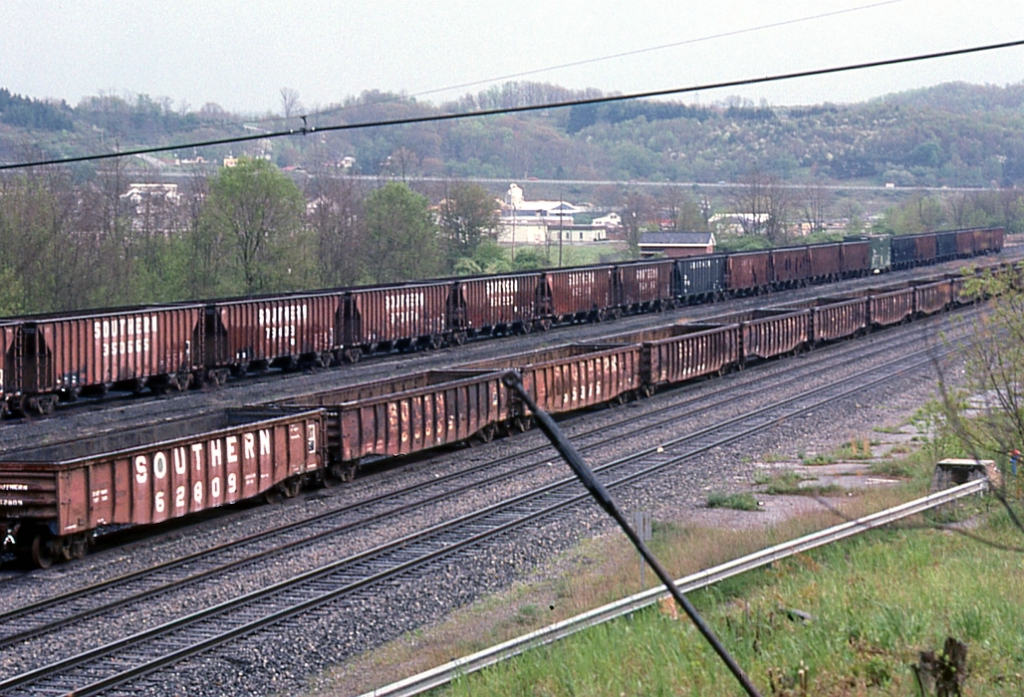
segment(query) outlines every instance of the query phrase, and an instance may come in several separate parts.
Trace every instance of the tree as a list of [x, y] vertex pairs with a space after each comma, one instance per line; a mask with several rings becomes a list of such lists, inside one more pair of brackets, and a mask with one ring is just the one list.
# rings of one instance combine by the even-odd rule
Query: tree
[[449, 268], [453, 268], [456, 261], [462, 257], [472, 257], [482, 240], [495, 237], [498, 223], [497, 205], [493, 196], [479, 184], [464, 182], [457, 182], [448, 186], [439, 208], [439, 219], [440, 227], [445, 239]]
[[802, 222], [806, 224], [811, 234], [824, 232], [826, 220], [832, 205], [832, 196], [828, 189], [818, 183], [804, 188], [802, 204], [800, 210]]
[[362, 242], [359, 230], [360, 211], [362, 197], [356, 179], [331, 172], [321, 166], [309, 181], [307, 188], [307, 196], [310, 201], [307, 223], [315, 235], [317, 244], [319, 284], [325, 287], [349, 286], [358, 283], [362, 274]]
[[303, 108], [299, 100], [299, 94], [297, 90], [287, 87], [282, 87], [279, 92], [284, 116], [286, 119], [298, 114]]
[[631, 258], [639, 258], [639, 245], [640, 239], [648, 224], [648, 219], [655, 210], [655, 201], [650, 195], [634, 191], [627, 195], [624, 209], [621, 215], [623, 227], [625, 231], [628, 250]]
[[405, 184], [391, 182], [371, 193], [364, 201], [362, 230], [365, 255], [365, 276], [372, 284], [426, 278], [437, 275], [441, 269], [437, 227], [429, 210], [427, 198], [414, 192]]
[[236, 166], [222, 169], [209, 183], [209, 194], [203, 206], [202, 215], [206, 235], [219, 247], [229, 254], [233, 264], [222, 258], [215, 261], [225, 265], [218, 272], [229, 277], [225, 272], [232, 270], [237, 281], [233, 289], [247, 294], [301, 287], [305, 269], [295, 267], [303, 261], [302, 226], [304, 200], [297, 186], [267, 161], [260, 159], [240, 158]]
[[753, 166], [738, 186], [732, 192], [733, 203], [745, 234], [763, 235], [774, 245], [785, 239], [789, 199], [789, 194], [779, 178]]

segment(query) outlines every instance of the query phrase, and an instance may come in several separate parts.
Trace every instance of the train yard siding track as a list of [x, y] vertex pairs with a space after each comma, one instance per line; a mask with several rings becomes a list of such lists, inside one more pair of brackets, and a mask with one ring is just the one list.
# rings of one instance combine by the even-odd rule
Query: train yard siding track
[[[669, 595], [662, 587], [656, 587], [598, 608], [509, 641], [366, 693], [360, 697], [410, 697], [448, 684], [455, 678], [475, 672], [600, 624], [623, 617], [654, 604]], [[688, 593], [785, 558], [836, 542], [898, 521], [917, 514], [967, 497], [982, 494], [987, 488], [987, 480], [976, 480], [895, 507], [786, 542], [676, 580], [675, 584], [683, 593]]]
[[[353, 534], [382, 520], [426, 506], [439, 506], [473, 487], [494, 486], [506, 480], [524, 479], [529, 473], [546, 467], [549, 460], [546, 443], [476, 465], [427, 482], [375, 497], [347, 507], [209, 548], [153, 567], [102, 582], [0, 614], [0, 651], [26, 641], [133, 605], [142, 606], [161, 594], [176, 593], [203, 582], [218, 583], [228, 574], [238, 574], [277, 555], [295, 554], [305, 547], [329, 541], [330, 537]], [[594, 451], [614, 443], [638, 427], [650, 429], [693, 418], [699, 412], [720, 407], [746, 398], [746, 394], [755, 383], [759, 389], [774, 390], [791, 381], [803, 382], [833, 370], [833, 362], [847, 360], [855, 353], [861, 357], [886, 354], [919, 340], [911, 336], [868, 348], [847, 341], [828, 352], [821, 352], [781, 371], [750, 371], [725, 384], [712, 399], [701, 396], [688, 397], [689, 391], [680, 389], [671, 394], [667, 404], [637, 414], [629, 410], [617, 410], [615, 422], [574, 434], [582, 452]]]
[[[500, 504], [430, 528], [426, 532], [388, 543], [226, 602], [66, 660], [39, 667], [0, 684], [2, 694], [31, 694], [43, 690], [79, 689], [81, 694], [96, 694], [223, 643], [293, 623], [307, 621], [316, 608], [347, 606], [352, 609], [369, 606], [391, 584], [407, 582], [495, 540], [554, 517], [568, 515], [586, 500], [579, 487], [570, 479], [551, 483]], [[807, 390], [683, 437], [671, 439], [632, 455], [609, 462], [599, 468], [607, 486], [624, 486], [686, 462], [715, 447], [742, 439], [812, 410], [886, 382], [896, 372], [904, 373], [932, 364], [935, 352], [924, 348], [904, 356], [897, 372], [889, 365], [856, 371], [842, 380]]]
[[[828, 294], [832, 295], [887, 283], [908, 281], [954, 271], [964, 265], [958, 261], [945, 264], [822, 285], [709, 304], [686, 306], [670, 312], [629, 316], [607, 323], [562, 326], [548, 333], [477, 341], [458, 348], [380, 357], [368, 362], [305, 374], [282, 375], [274, 374], [240, 380], [218, 390], [209, 389], [154, 399], [150, 397], [112, 399], [72, 408], [51, 418], [0, 421], [0, 453], [53, 441], [66, 440], [68, 431], [81, 435], [117, 431], [133, 424], [153, 423], [180, 417], [184, 414], [199, 415], [228, 407], [336, 388], [405, 372], [448, 367], [454, 364], [497, 357], [550, 345], [598, 338], [609, 333], [625, 332], [668, 321], [697, 320], [728, 312]], [[1009, 261], [1022, 255], [1020, 251], [1009, 249], [998, 258]]]

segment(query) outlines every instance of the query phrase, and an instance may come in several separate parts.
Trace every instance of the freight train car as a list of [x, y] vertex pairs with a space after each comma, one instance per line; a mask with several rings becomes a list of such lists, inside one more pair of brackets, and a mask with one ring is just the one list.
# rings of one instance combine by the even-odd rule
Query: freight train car
[[613, 344], [639, 345], [641, 349], [640, 372], [640, 385], [642, 393], [649, 396], [662, 386], [675, 384], [702, 377], [725, 373], [741, 363], [741, 330], [739, 324], [723, 325], [698, 323], [676, 324], [669, 325], [611, 336], [594, 342], [598, 347]]
[[547, 328], [539, 321], [539, 307], [541, 273], [527, 273], [457, 279], [453, 284], [449, 306], [450, 317], [449, 322], [454, 343], [461, 343], [466, 336], [473, 337], [497, 334], [526, 333], [535, 328]]
[[87, 312], [64, 315], [31, 317], [11, 324], [13, 334], [5, 350], [6, 380], [18, 387], [8, 391], [7, 400], [13, 411], [24, 413], [30, 410], [45, 414], [52, 412], [58, 400], [73, 401], [84, 390], [105, 391], [111, 388], [138, 390], [148, 386], [157, 391], [186, 388], [203, 368], [203, 340], [202, 321], [204, 306], [199, 303], [117, 310], [95, 313]]
[[403, 350], [419, 346], [437, 348], [443, 345], [449, 331], [448, 316], [451, 284], [446, 282], [426, 282], [356, 289], [346, 292], [343, 299], [343, 343], [350, 361], [358, 358], [357, 348], [368, 354], [380, 351]]
[[208, 367], [207, 381], [222, 385], [228, 368], [235, 374], [243, 374], [250, 369], [261, 372], [270, 367], [290, 368], [302, 365], [331, 365], [341, 337], [336, 335], [341, 297], [338, 293], [325, 293], [217, 301], [207, 306], [205, 313], [205, 348], [204, 365]]
[[727, 288], [726, 277], [727, 255], [717, 254], [681, 258], [674, 261], [674, 296], [681, 303], [709, 302], [722, 297]]
[[321, 470], [324, 415], [319, 409], [283, 414], [258, 409], [229, 412], [124, 431], [11, 454], [0, 460], [0, 538], [4, 538], [4, 549], [31, 559], [37, 566], [48, 567], [55, 557], [82, 557], [95, 531], [105, 528], [151, 524], [254, 497], [277, 487], [294, 496], [302, 475]]
[[562, 269], [545, 271], [542, 278], [544, 301], [541, 309], [553, 323], [602, 320], [608, 316], [609, 310], [615, 307], [614, 284], [615, 268], [612, 264], [587, 267]]
[[441, 446], [457, 443], [473, 437], [490, 440], [500, 427], [512, 419], [507, 392], [501, 381], [501, 374], [492, 370], [460, 369], [424, 372], [296, 397], [274, 403], [277, 408], [324, 408], [325, 412], [329, 469], [332, 474], [344, 480], [352, 480], [359, 466], [369, 460], [406, 455]]
[[670, 259], [644, 261], [618, 264], [616, 268], [616, 298], [617, 310], [634, 313], [665, 310], [674, 306], [673, 282], [674, 278], [674, 261]]
[[994, 253], [1002, 249], [1003, 230], [995, 228], [944, 233], [846, 240], [838, 246], [838, 273], [835, 244], [817, 245], [679, 259], [630, 262], [495, 276], [440, 280], [351, 289], [154, 306], [140, 309], [95, 311], [5, 320], [15, 334], [3, 342], [3, 410], [51, 412], [58, 400], [73, 400], [81, 391], [182, 389], [197, 382], [222, 383], [229, 373], [271, 367], [323, 366], [340, 360], [357, 361], [362, 354], [461, 344], [467, 337], [545, 329], [555, 323], [597, 321], [626, 312], [656, 311], [676, 304], [712, 300], [727, 294], [748, 295], [786, 287], [935, 262], [949, 255], [955, 240], [957, 255]]
[[769, 290], [772, 284], [771, 259], [771, 253], [768, 249], [759, 251], [730, 253], [726, 257], [726, 269], [725, 273], [726, 287], [733, 296], [754, 294]]

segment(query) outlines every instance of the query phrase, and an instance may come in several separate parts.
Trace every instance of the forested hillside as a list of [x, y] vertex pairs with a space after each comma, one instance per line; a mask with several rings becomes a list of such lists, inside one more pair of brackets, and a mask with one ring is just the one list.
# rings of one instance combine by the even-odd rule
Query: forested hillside
[[[758, 106], [734, 97], [707, 107], [662, 101], [637, 101], [554, 109], [533, 113], [332, 133], [176, 154], [181, 158], [215, 158], [228, 154], [268, 154], [278, 166], [305, 166], [354, 158], [355, 173], [465, 177], [646, 180], [657, 181], [735, 181], [753, 165], [789, 181], [859, 182], [903, 186], [1008, 186], [1024, 183], [1024, 83], [1003, 87], [953, 83], [849, 105], [824, 104], [797, 108]], [[196, 110], [144, 95], [91, 97], [72, 107], [0, 92], [0, 159], [6, 161], [105, 152], [115, 148], [172, 144], [302, 126], [296, 117], [286, 120], [269, 114], [258, 118], [229, 114], [213, 103]], [[399, 95], [368, 92], [308, 116], [309, 126], [361, 123], [443, 113], [556, 102], [600, 95], [598, 91], [575, 92], [547, 84], [512, 83], [439, 106]], [[34, 152], [26, 154], [25, 143], [34, 143]]]

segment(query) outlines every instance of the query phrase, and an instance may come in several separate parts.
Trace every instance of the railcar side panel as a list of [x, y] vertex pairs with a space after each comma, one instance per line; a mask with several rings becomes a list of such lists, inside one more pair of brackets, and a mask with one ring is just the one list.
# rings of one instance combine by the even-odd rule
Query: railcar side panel
[[952, 297], [953, 288], [951, 282], [946, 280], [935, 282], [914, 285], [914, 299], [915, 311], [919, 314], [932, 314], [946, 309], [952, 302]]
[[808, 251], [808, 247], [797, 247], [793, 248], [783, 248], [771, 250], [771, 266], [773, 282], [777, 285], [787, 286], [807, 280], [810, 276], [811, 270]]
[[510, 416], [507, 392], [501, 381], [500, 372], [461, 370], [433, 371], [357, 385], [282, 401], [281, 406], [326, 407], [328, 414], [328, 445], [334, 462], [356, 463], [365, 456], [400, 456], [466, 440], [487, 428], [503, 424]]
[[762, 251], [731, 253], [726, 256], [726, 279], [728, 289], [734, 294], [755, 291], [768, 288], [771, 282], [771, 264], [770, 253], [767, 249]]
[[871, 241], [865, 240], [847, 241], [841, 242], [841, 269], [843, 277], [848, 278], [867, 274], [871, 268]]
[[713, 298], [726, 289], [726, 273], [727, 259], [726, 255], [702, 255], [682, 258], [674, 260], [675, 286], [674, 292], [676, 296], [686, 301]]
[[207, 310], [208, 343], [214, 346], [208, 362], [209, 368], [236, 365], [244, 366], [257, 361], [271, 363], [302, 357], [327, 354], [339, 346], [340, 337], [336, 335], [340, 297], [336, 292], [327, 294], [286, 296], [276, 298], [261, 298], [215, 302]]
[[891, 237], [891, 263], [893, 269], [900, 269], [909, 268], [913, 266], [915, 262], [917, 253], [917, 247], [915, 238], [911, 235], [899, 235]]
[[718, 325], [701, 323], [697, 324], [674, 324], [602, 338], [597, 344], [638, 344], [642, 345], [640, 381], [643, 386], [654, 386], [677, 383], [726, 371], [740, 362], [740, 328], [738, 324]]
[[970, 257], [974, 255], [974, 240], [975, 236], [973, 230], [959, 230], [954, 233], [958, 257], [965, 258]]
[[913, 235], [915, 250], [914, 262], [918, 265], [926, 265], [935, 263], [937, 258], [937, 239], [935, 233], [922, 233], [924, 234]]
[[895, 290], [873, 293], [869, 296], [869, 306], [870, 318], [873, 325], [882, 326], [897, 324], [903, 321], [912, 315], [914, 311], [914, 287], [909, 287]]
[[595, 318], [615, 305], [613, 294], [613, 281], [614, 267], [609, 265], [584, 268], [553, 270], [544, 272], [544, 277], [550, 289], [551, 295], [551, 311], [556, 321], [568, 321], [575, 319]]
[[203, 305], [181, 305], [112, 312], [107, 314], [84, 314], [35, 319], [21, 323], [16, 339], [23, 357], [22, 388], [24, 392], [41, 394], [62, 391], [77, 391], [85, 387], [137, 381], [141, 387], [149, 378], [194, 370], [201, 365], [202, 349], [195, 344], [202, 341], [201, 324]]
[[766, 359], [785, 354], [800, 349], [808, 343], [810, 336], [810, 309], [762, 309], [729, 314], [708, 319], [709, 323], [726, 325], [737, 323], [741, 325], [742, 349], [742, 357], [744, 361], [756, 358]]
[[7, 406], [7, 398], [20, 394], [20, 376], [15, 368], [16, 364], [14, 353], [14, 341], [17, 331], [17, 322], [2, 322], [0, 326], [0, 416], [2, 416]]
[[540, 278], [540, 273], [527, 274], [502, 275], [491, 277], [461, 279], [456, 282], [454, 292], [461, 293], [461, 303], [465, 310], [463, 322], [459, 328], [477, 332], [528, 324], [537, 318], [537, 288]]
[[424, 283], [389, 287], [360, 289], [349, 291], [345, 300], [345, 345], [372, 348], [382, 344], [389, 347], [413, 343], [436, 337], [440, 337], [448, 330], [446, 310], [450, 291], [450, 283]]
[[935, 234], [936, 246], [936, 260], [942, 262], [951, 260], [957, 258], [957, 234], [954, 230], [947, 232], [940, 232]]
[[503, 371], [514, 368], [521, 372], [524, 386], [542, 409], [551, 413], [563, 413], [597, 405], [630, 393], [639, 387], [641, 352], [639, 344], [615, 346], [583, 344], [572, 344], [553, 348], [521, 353], [494, 360], [475, 362], [464, 367], [476, 370], [492, 370]]
[[830, 281], [839, 279], [843, 272], [842, 259], [842, 245], [838, 243], [811, 245], [807, 247], [809, 266], [808, 277], [820, 281]]
[[659, 308], [673, 299], [672, 285], [674, 264], [672, 259], [625, 263], [617, 265], [619, 296], [616, 300], [617, 304], [628, 310], [636, 311]]

